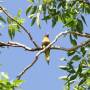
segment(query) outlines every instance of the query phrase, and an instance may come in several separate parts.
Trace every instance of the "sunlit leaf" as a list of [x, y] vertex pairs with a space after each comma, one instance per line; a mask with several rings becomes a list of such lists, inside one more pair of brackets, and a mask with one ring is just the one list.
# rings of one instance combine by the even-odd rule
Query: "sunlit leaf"
[[67, 76], [62, 76], [58, 78], [61, 80], [68, 80]]
[[8, 74], [4, 72], [0, 72], [0, 80], [8, 80], [9, 79]]
[[40, 27], [40, 13], [37, 13], [36, 20], [37, 25]]
[[64, 70], [68, 70], [70, 68], [67, 66], [59, 66], [59, 68]]
[[12, 25], [9, 25], [8, 30], [9, 35], [11, 39], [13, 39], [15, 35], [15, 30]]
[[74, 51], [69, 51], [68, 54], [68, 56], [70, 56], [74, 54], [76, 52]]
[[21, 15], [22, 11], [23, 10], [19, 9], [17, 15], [19, 18]]
[[25, 81], [21, 80], [15, 80], [11, 83], [15, 86], [19, 86]]

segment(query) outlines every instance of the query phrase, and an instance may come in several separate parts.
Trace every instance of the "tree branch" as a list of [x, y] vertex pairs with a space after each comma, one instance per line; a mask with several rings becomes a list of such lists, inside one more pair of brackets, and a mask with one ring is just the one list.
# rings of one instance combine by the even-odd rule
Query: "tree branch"
[[82, 33], [71, 31], [68, 33], [75, 35], [77, 35], [83, 37], [90, 38], [90, 34], [86, 33]]
[[29, 37], [29, 38], [33, 43], [35, 46], [36, 47], [38, 47], [37, 43], [36, 43], [32, 37], [30, 32], [22, 25], [9, 14], [4, 8], [0, 6], [0, 10], [2, 10], [5, 15], [18, 24], [25, 32]]
[[[56, 42], [59, 38], [60, 37], [63, 35], [65, 35], [69, 33], [70, 32], [67, 31], [59, 33], [53, 41], [45, 48], [39, 51], [38, 52], [35, 57], [35, 58], [31, 64], [30, 64], [22, 70], [22, 71], [17, 77], [17, 79], [21, 79], [21, 77], [25, 74], [27, 70], [31, 68], [36, 62], [38, 59], [39, 55], [45, 51], [47, 49], [51, 47], [52, 48], [51, 46]], [[62, 50], [66, 51], [75, 50], [83, 46], [85, 46], [89, 44], [90, 44], [90, 39], [86, 41], [86, 42], [79, 45], [75, 47], [69, 49], [58, 47], [60, 48], [57, 48], [58, 51], [58, 49]], [[56, 49], [56, 47], [53, 48]]]
[[66, 48], [58, 46], [53, 46], [49, 49], [56, 50], [57, 50], [68, 51], [66, 52], [70, 51], [74, 51], [79, 48], [83, 47], [88, 46], [90, 45], [90, 39], [76, 46], [70, 48]]
[[[16, 42], [11, 42], [13, 41], [6, 42], [8, 43], [2, 42], [0, 40], [0, 47], [8, 46], [13, 47], [19, 47], [25, 49], [25, 50], [34, 52], [35, 51], [39, 51], [43, 49], [42, 47], [38, 48], [31, 48], [23, 44]], [[90, 43], [90, 41], [88, 40], [76, 46], [70, 48], [66, 48], [59, 46], [54, 46], [54, 45], [49, 48], [52, 50], [56, 50], [69, 51], [75, 50], [79, 48], [84, 46], [88, 46]]]

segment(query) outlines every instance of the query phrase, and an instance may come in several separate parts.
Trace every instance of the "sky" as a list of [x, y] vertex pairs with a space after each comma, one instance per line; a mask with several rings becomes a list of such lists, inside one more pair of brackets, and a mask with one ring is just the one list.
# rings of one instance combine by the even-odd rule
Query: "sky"
[[[60, 60], [60, 58], [64, 56], [67, 57], [65, 52], [57, 51], [51, 51], [50, 58], [50, 65], [47, 64], [44, 57], [44, 54], [41, 54], [38, 61], [37, 61], [33, 67], [28, 70], [22, 78], [22, 79], [26, 81], [21, 85], [21, 88], [24, 90], [63, 90], [64, 83], [65, 82], [58, 79], [59, 77], [65, 75], [66, 73], [59, 69], [59, 66], [63, 64]], [[0, 48], [0, 53], [1, 51], [0, 58], [0, 64], [2, 64], [1, 68], [0, 66], [0, 71], [3, 72], [7, 72], [9, 74], [10, 80], [14, 80], [19, 73], [29, 64], [30, 64], [35, 56], [35, 51], [34, 53], [23, 50], [25, 49], [19, 48], [14, 48], [8, 47], [10, 48]], [[24, 25], [31, 33], [35, 41], [40, 45], [41, 45], [42, 37], [43, 39], [44, 34], [49, 33], [50, 35], [50, 40], [52, 41], [58, 33], [62, 31], [62, 25], [61, 23], [57, 24], [55, 28], [52, 29], [51, 27], [51, 23], [49, 21], [47, 24], [44, 22], [41, 23], [41, 28], [40, 30], [36, 24], [32, 27], [30, 25], [31, 20], [26, 17], [25, 12], [25, 11], [29, 4], [26, 0], [5, 0], [5, 2], [0, 4], [3, 6], [7, 9], [12, 16], [15, 16], [17, 13], [18, 9], [22, 8], [22, 17], [25, 18], [25, 22]], [[32, 43], [28, 39], [26, 33], [25, 35], [23, 31], [20, 33], [16, 33], [16, 37], [12, 40], [18, 42], [28, 45], [30, 47], [34, 47]], [[0, 40], [5, 42], [10, 41], [10, 39], [7, 33], [8, 33], [7, 24], [2, 31], [1, 29], [0, 32], [2, 32], [2, 37], [0, 37]], [[68, 47], [69, 45], [68, 38], [66, 39], [62, 38], [55, 44], [60, 45], [62, 45]], [[88, 16], [86, 16], [87, 21], [88, 25], [88, 29], [86, 26], [85, 29], [85, 30], [90, 29], [90, 25], [89, 23], [90, 17]], [[4, 16], [5, 18], [5, 15]]]

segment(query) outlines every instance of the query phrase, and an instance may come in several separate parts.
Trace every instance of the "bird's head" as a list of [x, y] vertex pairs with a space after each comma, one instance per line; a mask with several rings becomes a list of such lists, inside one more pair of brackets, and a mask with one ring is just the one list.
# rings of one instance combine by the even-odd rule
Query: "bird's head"
[[46, 34], [45, 37], [49, 37], [49, 34]]

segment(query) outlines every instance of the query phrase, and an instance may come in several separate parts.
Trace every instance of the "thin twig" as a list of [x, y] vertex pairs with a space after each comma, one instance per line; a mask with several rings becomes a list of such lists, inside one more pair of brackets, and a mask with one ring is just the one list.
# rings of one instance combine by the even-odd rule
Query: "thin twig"
[[37, 43], [36, 43], [32, 37], [30, 32], [22, 25], [10, 15], [9, 14], [4, 8], [0, 6], [0, 10], [2, 10], [5, 15], [12, 20], [18, 24], [25, 32], [29, 37], [29, 38], [33, 43], [35, 46], [36, 47], [38, 47]]

